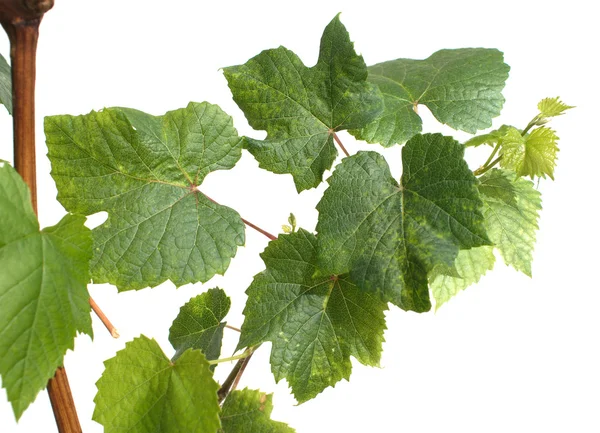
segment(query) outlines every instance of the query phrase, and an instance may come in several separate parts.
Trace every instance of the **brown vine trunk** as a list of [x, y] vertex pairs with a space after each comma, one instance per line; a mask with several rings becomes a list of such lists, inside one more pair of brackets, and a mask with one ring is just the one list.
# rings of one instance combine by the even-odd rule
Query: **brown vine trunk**
[[[33, 207], [37, 215], [35, 132], [35, 98], [36, 54], [39, 25], [45, 12], [53, 6], [54, 0], [0, 0], [0, 22], [8, 34], [11, 45], [11, 59], [13, 95], [14, 157], [15, 168], [30, 188]], [[59, 433], [82, 433], [66, 373], [63, 367], [59, 367], [47, 387]]]

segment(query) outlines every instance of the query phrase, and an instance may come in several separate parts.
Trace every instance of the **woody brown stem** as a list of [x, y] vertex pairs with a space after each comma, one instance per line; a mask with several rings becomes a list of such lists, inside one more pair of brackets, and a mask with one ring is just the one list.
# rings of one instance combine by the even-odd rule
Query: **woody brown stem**
[[[36, 161], [35, 144], [35, 100], [36, 54], [40, 23], [44, 13], [53, 6], [54, 0], [0, 0], [0, 22], [8, 35], [11, 46], [11, 59], [13, 103], [14, 153], [14, 166], [30, 189], [33, 208], [37, 215]], [[66, 373], [64, 367], [58, 367], [53, 378], [49, 380], [47, 387], [59, 433], [82, 433]]]

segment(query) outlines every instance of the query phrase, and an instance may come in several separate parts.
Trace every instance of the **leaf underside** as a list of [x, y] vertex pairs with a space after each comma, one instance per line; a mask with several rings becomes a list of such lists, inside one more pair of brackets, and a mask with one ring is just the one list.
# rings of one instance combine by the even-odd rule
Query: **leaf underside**
[[214, 433], [220, 426], [217, 396], [218, 384], [213, 380], [211, 371], [204, 355], [199, 350], [187, 350], [173, 364], [164, 354], [156, 342], [142, 335], [127, 343], [125, 349], [118, 352], [115, 357], [105, 361], [105, 370], [96, 384], [98, 392], [94, 400], [96, 405], [93, 415], [93, 419], [103, 425], [105, 433], [127, 432], [132, 433]]
[[[539, 211], [541, 210], [541, 195], [535, 188], [531, 181], [518, 177], [510, 170], [493, 169], [480, 178], [481, 183], [480, 190], [484, 205], [484, 215], [487, 232], [494, 245], [498, 249], [506, 264], [511, 266], [531, 277], [531, 267], [538, 226]], [[508, 197], [512, 192], [513, 198]], [[489, 185], [495, 185], [491, 189]]]
[[221, 418], [222, 428], [219, 433], [293, 433], [296, 431], [284, 423], [271, 420], [270, 416], [273, 409], [272, 394], [266, 394], [256, 390], [245, 389], [232, 391], [227, 397], [222, 408]]
[[212, 171], [232, 168], [241, 156], [242, 142], [232, 124], [232, 119], [217, 106], [206, 103], [191, 103], [185, 108], [169, 112], [162, 116], [152, 116], [133, 109], [111, 108], [81, 116], [53, 116], [45, 118], [45, 129], [53, 177], [57, 183], [59, 201], [72, 212], [88, 215], [103, 211], [108, 213], [108, 220], [94, 230], [94, 254], [91, 264], [92, 277], [95, 283], [112, 283], [122, 291], [156, 286], [169, 279], [177, 286], [190, 283], [206, 282], [216, 274], [223, 274], [237, 250], [245, 242], [244, 225], [237, 212], [214, 202], [197, 189], [205, 177]]
[[12, 114], [12, 86], [11, 69], [4, 57], [0, 54], [0, 104], [5, 106], [9, 114]]
[[428, 272], [437, 266], [451, 267], [460, 249], [472, 248], [490, 243], [485, 231], [481, 211], [482, 204], [476, 187], [477, 181], [463, 159], [464, 147], [451, 138], [436, 134], [414, 136], [405, 146], [402, 153], [403, 171], [400, 185], [394, 180], [383, 157], [376, 152], [361, 152], [342, 161], [328, 181], [330, 185], [317, 207], [319, 214], [318, 231], [320, 267], [325, 274], [343, 274], [349, 272], [353, 281], [362, 289], [379, 294], [381, 298], [405, 309], [420, 312], [428, 311], [431, 307], [427, 277]]
[[492, 169], [480, 177], [479, 191], [484, 204], [483, 211], [487, 233], [494, 246], [486, 246], [460, 251], [452, 268], [430, 274], [431, 287], [436, 303], [436, 309], [465, 288], [479, 281], [485, 273], [493, 268], [495, 262], [494, 249], [499, 251], [506, 264], [530, 276], [537, 229], [537, 222], [541, 208], [541, 195], [534, 187], [532, 182], [519, 177], [513, 171], [498, 169]]
[[386, 147], [403, 143], [422, 130], [422, 120], [416, 112], [416, 107], [420, 104], [427, 106], [438, 121], [453, 128], [471, 133], [490, 127], [493, 118], [499, 115], [505, 100], [501, 93], [510, 69], [503, 61], [503, 54], [495, 49], [473, 48], [440, 50], [424, 60], [398, 59], [377, 64], [369, 67], [369, 82], [377, 85], [383, 94], [385, 107], [383, 113], [375, 120], [363, 128], [350, 131], [355, 137], [373, 143], [379, 143]]
[[224, 68], [224, 72], [235, 101], [242, 110], [253, 128], [267, 131], [267, 140], [247, 139], [247, 148], [259, 162], [260, 167], [276, 173], [288, 173], [292, 175], [298, 192], [315, 187], [321, 183], [324, 171], [330, 169], [337, 155], [331, 132], [354, 128], [360, 128], [372, 121], [382, 110], [382, 97], [377, 87], [367, 82], [367, 69], [362, 56], [357, 55], [345, 27], [336, 16], [326, 28], [322, 37], [318, 62], [311, 68], [306, 67], [297, 55], [283, 47], [264, 51], [243, 65]]
[[230, 300], [222, 289], [214, 288], [193, 298], [181, 308], [169, 331], [169, 340], [176, 351], [172, 360], [174, 361], [189, 348], [201, 350], [208, 360], [216, 360], [220, 354], [224, 328], [226, 323], [222, 321], [230, 309]]
[[89, 297], [87, 286], [89, 279], [88, 269], [92, 246], [90, 231], [84, 226], [85, 218], [81, 216], [67, 215], [56, 225], [40, 231], [37, 219], [31, 205], [30, 194], [26, 185], [14, 169], [7, 164], [0, 161], [0, 267], [3, 273], [0, 282], [0, 373], [17, 420], [62, 364], [67, 349], [73, 349], [75, 337], [78, 331], [92, 336]]
[[351, 372], [350, 356], [354, 356], [362, 364], [375, 366], [379, 363], [385, 325], [384, 312], [387, 308], [386, 303], [361, 290], [345, 275], [336, 278], [315, 276], [317, 260], [316, 239], [314, 235], [302, 229], [295, 233], [281, 235], [267, 247], [261, 255], [267, 269], [256, 276], [247, 291], [248, 299], [244, 312], [245, 318], [238, 348], [255, 345], [266, 341], [272, 341], [271, 365], [276, 381], [286, 378], [298, 402], [303, 402], [312, 398], [329, 386], [333, 386], [342, 379], [348, 379]]

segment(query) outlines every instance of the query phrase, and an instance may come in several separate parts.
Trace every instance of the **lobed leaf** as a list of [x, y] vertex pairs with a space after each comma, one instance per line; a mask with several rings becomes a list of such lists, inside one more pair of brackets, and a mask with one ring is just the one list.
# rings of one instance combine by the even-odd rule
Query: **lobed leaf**
[[180, 310], [169, 331], [169, 340], [176, 351], [172, 361], [177, 360], [188, 348], [201, 350], [208, 360], [217, 360], [220, 354], [224, 328], [226, 323], [222, 321], [228, 312], [231, 304], [230, 300], [222, 289], [214, 288], [191, 299]]
[[337, 15], [327, 26], [322, 36], [318, 63], [311, 68], [306, 67], [297, 55], [283, 47], [264, 51], [244, 64], [224, 68], [224, 72], [235, 101], [242, 110], [252, 128], [268, 131], [266, 140], [247, 139], [247, 148], [259, 162], [260, 167], [275, 173], [288, 173], [292, 175], [298, 192], [315, 187], [321, 183], [324, 171], [330, 168], [338, 153], [332, 139], [334, 131], [363, 127], [376, 118], [382, 110], [382, 99], [377, 87], [367, 82], [367, 69], [362, 56], [357, 55], [347, 32]]
[[108, 220], [94, 230], [94, 254], [91, 264], [92, 277], [95, 283], [112, 283], [122, 291], [156, 286], [169, 279], [177, 286], [189, 283], [206, 282], [216, 274], [223, 274], [237, 250], [245, 242], [244, 225], [238, 213], [228, 207], [217, 204], [198, 190], [204, 178], [212, 171], [232, 168], [241, 156], [242, 142], [232, 124], [232, 119], [217, 106], [205, 103], [191, 103], [185, 108], [169, 112], [162, 116], [152, 116], [133, 109], [111, 108], [81, 116], [53, 116], [45, 118], [45, 129], [53, 177], [57, 183], [59, 201], [70, 211], [87, 215], [103, 211], [108, 213]]
[[361, 152], [342, 161], [328, 181], [330, 185], [317, 207], [319, 213], [318, 230], [320, 267], [324, 273], [338, 275], [348, 273], [360, 288], [374, 293], [406, 310], [427, 311], [431, 308], [427, 278], [427, 274], [437, 266], [451, 267], [460, 249], [472, 248], [490, 243], [485, 231], [480, 209], [482, 205], [476, 186], [478, 182], [463, 159], [464, 147], [451, 138], [434, 133], [412, 137], [402, 151], [403, 171], [400, 185], [394, 180], [383, 157], [376, 152]]
[[215, 433], [220, 426], [219, 407], [217, 396], [218, 384], [213, 380], [211, 371], [204, 355], [199, 350], [187, 350], [174, 363], [168, 359], [155, 341], [142, 335], [127, 343], [125, 348], [117, 353], [115, 357], [105, 361], [105, 370], [97, 383], [98, 392], [94, 400], [96, 405], [93, 415], [93, 419], [103, 425], [105, 433], [121, 432], [138, 433]]
[[500, 162], [501, 167], [513, 170], [520, 176], [529, 176], [532, 178], [536, 176], [545, 178], [546, 174], [554, 180], [554, 168], [556, 164], [556, 158], [559, 150], [557, 143], [559, 138], [552, 129], [545, 127], [540, 127], [523, 136], [516, 128], [509, 128], [506, 133], [501, 142], [501, 152], [502, 158]]
[[510, 68], [503, 61], [503, 53], [495, 49], [473, 48], [440, 50], [424, 60], [398, 59], [377, 64], [369, 67], [369, 82], [376, 84], [384, 95], [384, 111], [378, 118], [363, 128], [350, 131], [356, 138], [373, 143], [379, 143], [386, 147], [403, 143], [422, 131], [422, 122], [417, 112], [417, 105], [426, 105], [438, 121], [453, 128], [471, 133], [491, 126], [493, 118], [499, 115], [505, 99], [501, 94]]
[[87, 289], [92, 243], [90, 231], [84, 225], [85, 217], [67, 214], [57, 225], [40, 231], [38, 222], [32, 207], [28, 188], [16, 171], [6, 163], [0, 161], [0, 254], [0, 267], [2, 271], [0, 282], [0, 373], [17, 420], [54, 375], [55, 370], [62, 365], [66, 349], [73, 349], [75, 337], [78, 331], [92, 336], [89, 297]]
[[351, 355], [365, 365], [378, 365], [385, 326], [384, 312], [387, 308], [386, 303], [361, 290], [345, 275], [337, 277], [315, 275], [317, 270], [317, 241], [314, 235], [301, 229], [294, 233], [279, 235], [278, 239], [270, 243], [261, 256], [267, 269], [256, 276], [247, 291], [248, 299], [244, 310], [245, 318], [238, 348], [252, 346], [267, 341], [272, 341], [271, 365], [276, 381], [286, 378], [297, 400], [303, 402], [314, 397], [329, 386], [333, 386], [340, 380], [349, 378], [352, 366], [350, 360]]
[[219, 433], [295, 433], [294, 429], [290, 428], [287, 424], [271, 420], [270, 416], [273, 409], [272, 398], [272, 394], [266, 394], [256, 390], [245, 389], [233, 391], [227, 396], [222, 408], [221, 418], [222, 428]]

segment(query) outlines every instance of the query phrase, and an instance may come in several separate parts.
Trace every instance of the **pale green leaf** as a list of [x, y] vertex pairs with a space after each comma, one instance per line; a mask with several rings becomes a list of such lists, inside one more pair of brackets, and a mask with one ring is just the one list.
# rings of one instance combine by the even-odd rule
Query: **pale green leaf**
[[247, 148], [259, 162], [260, 167], [276, 173], [288, 173], [292, 175], [298, 191], [315, 187], [321, 183], [324, 171], [330, 168], [337, 155], [332, 136], [332, 132], [353, 128], [361, 128], [374, 119], [382, 110], [381, 94], [375, 86], [366, 82], [367, 69], [362, 57], [356, 54], [354, 47], [344, 26], [337, 15], [326, 28], [322, 37], [318, 62], [311, 68], [306, 67], [297, 55], [283, 47], [264, 51], [243, 65], [224, 68], [224, 72], [235, 101], [240, 107], [253, 128], [267, 131], [267, 140], [247, 139]]
[[372, 143], [379, 143], [386, 147], [398, 143], [403, 143], [422, 130], [422, 122], [415, 108], [420, 104], [427, 106], [437, 120], [453, 128], [472, 133], [492, 126], [492, 118], [499, 115], [505, 100], [501, 93], [510, 69], [503, 61], [503, 54], [496, 49], [466, 48], [464, 49], [440, 50], [424, 60], [398, 59], [377, 64], [369, 67], [369, 81], [377, 85], [384, 95], [384, 110], [381, 116], [362, 129], [350, 131], [356, 137]]
[[553, 98], [546, 98], [542, 100], [538, 103], [538, 107], [540, 114], [544, 117], [553, 117], [564, 114], [565, 111], [575, 107], [567, 105], [561, 101], [559, 97]]
[[7, 390], [8, 398], [18, 419], [54, 374], [57, 367], [61, 366], [67, 349], [72, 349], [77, 331], [92, 336], [88, 287], [89, 276], [88, 269], [92, 245], [90, 231], [84, 226], [85, 218], [81, 216], [67, 215], [55, 226], [40, 231], [36, 217], [31, 205], [29, 190], [15, 170], [6, 163], [0, 161], [0, 369], [3, 387]]
[[245, 318], [238, 348], [256, 345], [265, 341], [272, 341], [271, 365], [276, 381], [286, 378], [298, 402], [303, 402], [314, 397], [329, 386], [333, 386], [342, 379], [348, 379], [351, 371], [350, 355], [365, 365], [378, 365], [385, 326], [384, 312], [387, 308], [386, 303], [359, 289], [347, 276], [315, 276], [317, 260], [316, 237], [301, 228], [298, 232], [280, 236], [267, 247], [261, 255], [267, 269], [256, 276], [247, 291], [248, 299], [244, 310]]
[[[531, 266], [533, 250], [535, 245], [539, 213], [541, 209], [541, 195], [534, 187], [532, 182], [517, 176], [512, 172], [506, 170], [494, 169], [480, 177], [481, 184], [480, 188], [481, 196], [484, 202], [484, 215], [487, 232], [494, 245], [500, 252], [506, 264], [511, 266], [531, 277]], [[506, 199], [510, 194], [514, 194], [514, 201]]]
[[493, 146], [500, 142], [507, 133], [509, 128], [513, 128], [508, 125], [502, 125], [499, 129], [491, 131], [488, 133], [476, 136], [472, 138], [465, 142], [465, 147], [476, 147], [483, 144]]
[[273, 409], [272, 395], [255, 390], [244, 389], [240, 391], [233, 391], [228, 395], [222, 408], [221, 418], [222, 426], [220, 433], [295, 433], [294, 429], [290, 428], [287, 424], [271, 420], [270, 416]]
[[208, 360], [216, 360], [220, 354], [224, 328], [226, 323], [222, 321], [230, 309], [230, 300], [222, 289], [214, 288], [193, 298], [181, 308], [169, 331], [169, 340], [176, 351], [172, 361], [176, 360], [189, 348], [201, 350]]
[[500, 162], [501, 167], [510, 169], [514, 171], [520, 176], [528, 176], [532, 178], [536, 176], [545, 178], [547, 174], [552, 179], [554, 179], [554, 171], [558, 150], [558, 137], [552, 129], [545, 127], [540, 127], [523, 136], [516, 128], [509, 128], [501, 143], [501, 152], [502, 158]]
[[433, 296], [436, 302], [436, 310], [450, 299], [469, 286], [478, 282], [481, 278], [488, 270], [492, 270], [495, 262], [495, 258], [492, 246], [483, 246], [465, 250], [460, 250], [454, 264], [453, 270], [459, 275], [447, 275], [440, 273], [430, 275], [430, 285]]
[[361, 152], [342, 161], [328, 181], [330, 185], [317, 207], [319, 211], [318, 232], [321, 270], [328, 274], [343, 274], [349, 272], [352, 278], [361, 289], [379, 293], [382, 297], [407, 310], [427, 311], [431, 308], [427, 278], [428, 272], [440, 265], [452, 267], [459, 250], [489, 244], [484, 228], [479, 195], [476, 187], [477, 181], [463, 159], [464, 147], [451, 138], [436, 134], [414, 136], [405, 146], [402, 153], [403, 171], [400, 185], [393, 178], [383, 157], [375, 152]]
[[122, 290], [140, 289], [170, 280], [176, 285], [207, 281], [216, 274], [223, 274], [240, 245], [244, 244], [244, 225], [237, 212], [214, 202], [196, 188], [211, 171], [232, 168], [241, 156], [242, 142], [232, 124], [232, 119], [217, 106], [206, 103], [191, 103], [185, 108], [169, 112], [162, 116], [152, 116], [136, 110], [111, 108], [81, 116], [53, 116], [45, 118], [45, 129], [53, 176], [57, 184], [59, 201], [70, 211], [87, 215], [103, 211], [108, 213], [108, 220], [94, 230], [94, 256], [90, 266], [94, 283], [112, 283]]
[[11, 69], [4, 57], [0, 54], [0, 104], [3, 104], [6, 108], [9, 114], [12, 114], [12, 86]]
[[93, 419], [103, 425], [105, 433], [127, 432], [132, 433], [215, 433], [220, 426], [217, 395], [218, 385], [213, 379], [209, 365], [203, 354], [197, 350], [187, 350], [174, 363], [169, 360], [155, 341], [142, 335], [127, 343], [125, 348], [117, 353], [115, 357], [105, 361], [105, 370], [96, 384], [98, 391], [94, 401], [96, 406], [93, 415]]

